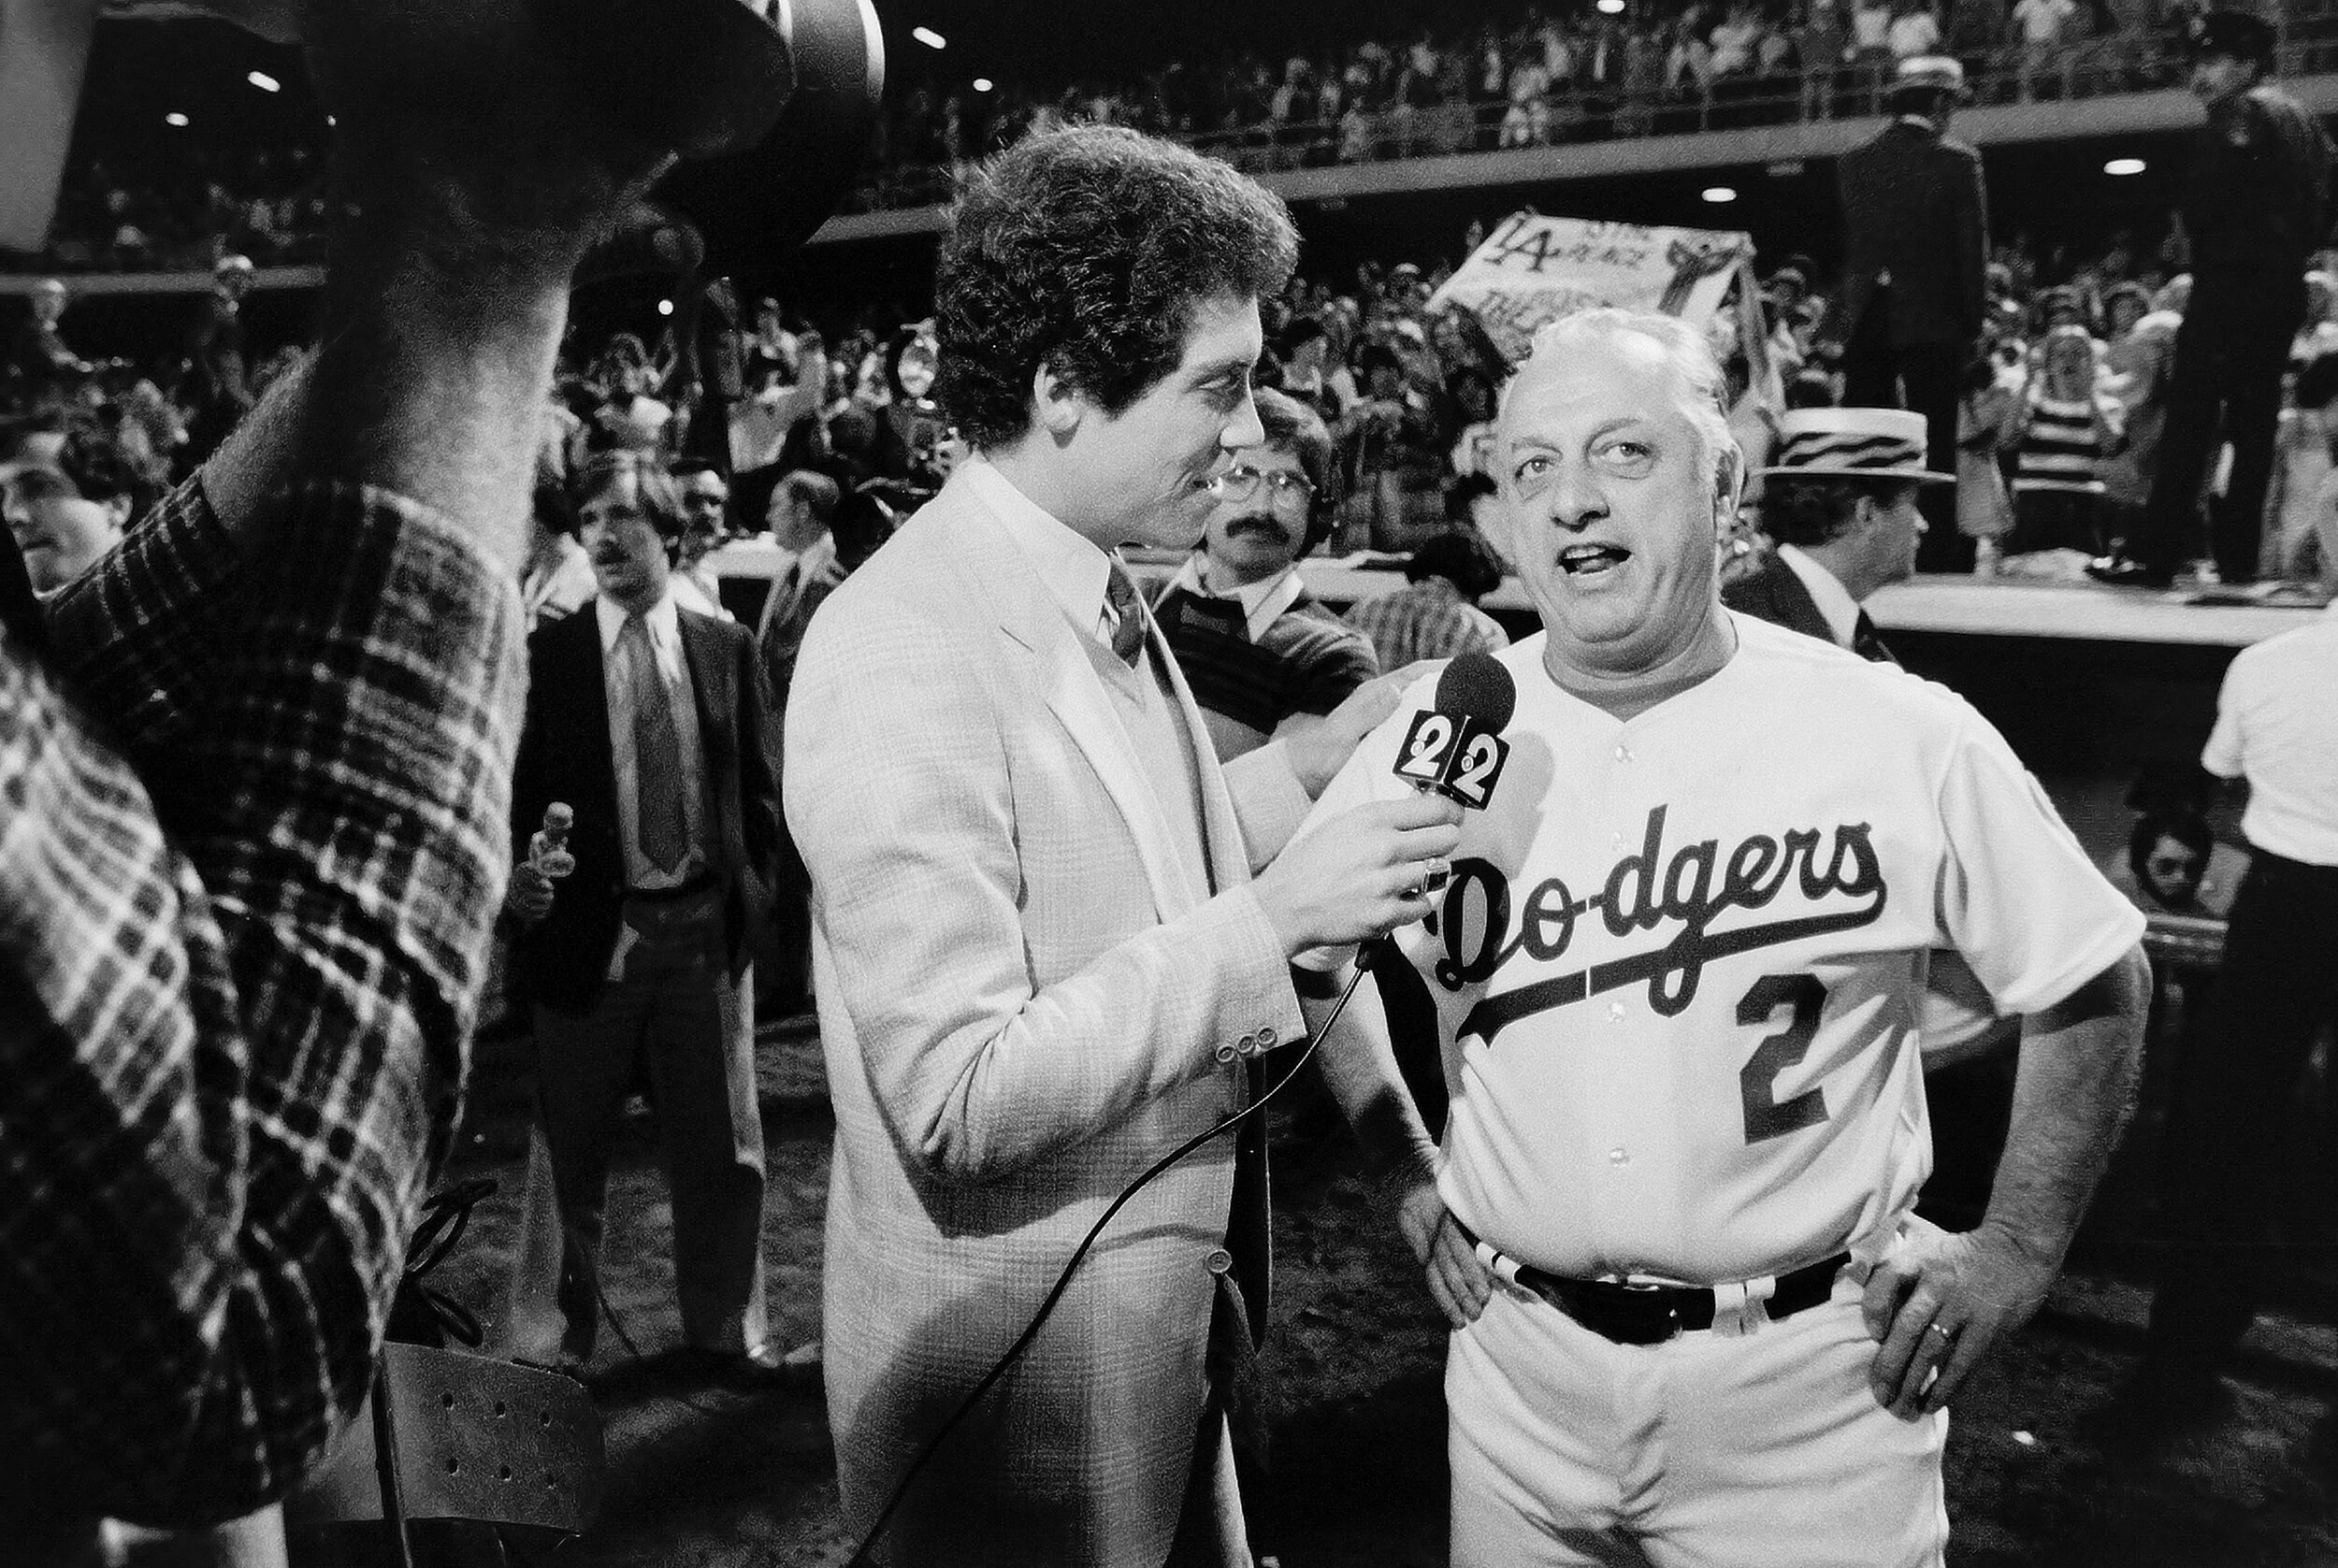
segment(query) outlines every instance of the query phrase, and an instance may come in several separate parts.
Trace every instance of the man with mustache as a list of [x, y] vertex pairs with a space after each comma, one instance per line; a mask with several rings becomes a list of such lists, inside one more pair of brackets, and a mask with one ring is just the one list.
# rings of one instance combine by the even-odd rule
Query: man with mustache
[[[617, 451], [598, 457], [578, 480], [581, 537], [599, 585], [597, 599], [532, 637], [527, 712], [512, 778], [514, 867], [506, 907], [524, 926], [512, 947], [512, 985], [532, 1005], [540, 1115], [568, 1244], [556, 1296], [566, 1328], [557, 1344], [516, 1345], [535, 1359], [589, 1360], [599, 1316], [590, 1279], [604, 1222], [609, 1137], [639, 1067], [652, 1079], [673, 1211], [676, 1281], [690, 1373], [742, 1386], [809, 1377], [770, 1344], [759, 1237], [765, 1163], [754, 1076], [753, 932], [770, 914], [778, 850], [777, 792], [766, 745], [768, 689], [746, 630], [680, 605], [672, 559], [691, 524], [679, 484], [657, 459]], [[557, 885], [528, 856], [528, 844], [553, 801], [571, 806], [574, 872]], [[519, 1301], [554, 1296], [553, 1279], [516, 1279]]]
[[1240, 452], [1213, 485], [1216, 501], [1201, 544], [1155, 602], [1155, 611], [1193, 692], [1219, 757], [1227, 761], [1262, 746], [1292, 715], [1326, 715], [1379, 671], [1370, 642], [1307, 593], [1293, 563], [1329, 533], [1332, 443], [1321, 418], [1297, 400], [1267, 388], [1255, 393], [1263, 442]]

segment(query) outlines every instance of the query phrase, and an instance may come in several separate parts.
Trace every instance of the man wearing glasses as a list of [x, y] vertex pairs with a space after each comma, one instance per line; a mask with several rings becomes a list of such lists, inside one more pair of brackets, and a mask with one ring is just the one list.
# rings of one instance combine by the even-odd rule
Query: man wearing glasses
[[1293, 563], [1328, 535], [1334, 497], [1329, 494], [1332, 445], [1323, 423], [1310, 409], [1279, 393], [1261, 388], [1255, 395], [1264, 442], [1241, 452], [1214, 485], [1216, 503], [1200, 545], [1155, 602], [1155, 612], [1186, 676], [1220, 761], [1230, 760], [1266, 743], [1288, 718], [1327, 714], [1379, 671], [1370, 642], [1307, 593]]

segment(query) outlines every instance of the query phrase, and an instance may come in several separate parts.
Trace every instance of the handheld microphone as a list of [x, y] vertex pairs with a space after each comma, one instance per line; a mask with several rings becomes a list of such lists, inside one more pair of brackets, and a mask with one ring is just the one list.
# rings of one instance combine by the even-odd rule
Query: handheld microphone
[[528, 859], [545, 876], [556, 879], [570, 875], [575, 868], [575, 857], [565, 847], [573, 824], [572, 811], [566, 803], [555, 801], [547, 805], [540, 830], [530, 840]]
[[1509, 744], [1499, 736], [1515, 712], [1515, 683], [1506, 667], [1487, 654], [1472, 653], [1454, 657], [1439, 677], [1432, 709], [1416, 712], [1392, 770], [1422, 793], [1436, 792], [1469, 810], [1482, 810], [1489, 801], [1509, 753]]

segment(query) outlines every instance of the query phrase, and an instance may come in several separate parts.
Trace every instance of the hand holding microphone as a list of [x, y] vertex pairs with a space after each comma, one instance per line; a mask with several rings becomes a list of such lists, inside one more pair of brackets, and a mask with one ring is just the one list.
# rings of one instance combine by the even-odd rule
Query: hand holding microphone
[[527, 857], [514, 866], [505, 902], [506, 910], [523, 921], [532, 923], [549, 913], [554, 900], [554, 880], [570, 875], [575, 870], [574, 856], [565, 846], [573, 824], [572, 811], [566, 803], [548, 803], [540, 830], [531, 837]]
[[1434, 795], [1364, 804], [1306, 834], [1285, 850], [1251, 885], [1290, 957], [1312, 949], [1358, 943], [1425, 916], [1430, 909], [1422, 885], [1426, 867], [1442, 862], [1459, 842], [1460, 807]]
[[1464, 809], [1483, 809], [1497, 783], [1510, 749], [1500, 734], [1515, 710], [1515, 685], [1507, 669], [1490, 655], [1472, 654], [1452, 660], [1438, 679], [1434, 708], [1414, 714], [1393, 770], [1416, 787], [1412, 798], [1366, 804], [1308, 834], [1285, 851], [1259, 879], [1254, 888], [1292, 957], [1314, 947], [1341, 946], [1376, 938], [1430, 913], [1429, 898], [1447, 882]]

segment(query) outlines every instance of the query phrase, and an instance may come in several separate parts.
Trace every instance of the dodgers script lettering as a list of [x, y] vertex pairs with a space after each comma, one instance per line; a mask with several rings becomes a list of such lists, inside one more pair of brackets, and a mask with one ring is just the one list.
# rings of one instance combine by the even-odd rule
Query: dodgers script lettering
[[[1538, 882], [1518, 898], [1504, 872], [1481, 857], [1457, 859], [1434, 928], [1444, 947], [1435, 976], [1450, 991], [1485, 981], [1521, 955], [1536, 964], [1555, 963], [1569, 952], [1580, 923], [1595, 913], [1611, 938], [1652, 932], [1658, 940], [1640, 952], [1528, 983], [1479, 1001], [1460, 1029], [1491, 1043], [1508, 1024], [1612, 990], [1645, 983], [1651, 1007], [1662, 1016], [1676, 1016], [1693, 1002], [1707, 965], [1715, 959], [1871, 924], [1882, 915], [1888, 895], [1867, 823], [1837, 825], [1829, 834], [1814, 827], [1749, 836], [1724, 854], [1717, 839], [1697, 840], [1665, 853], [1666, 806], [1649, 812], [1641, 845], [1610, 866], [1597, 892], [1579, 898], [1560, 876]], [[1713, 928], [1726, 911], [1765, 911], [1783, 895], [1800, 907], [1777, 918]]]

